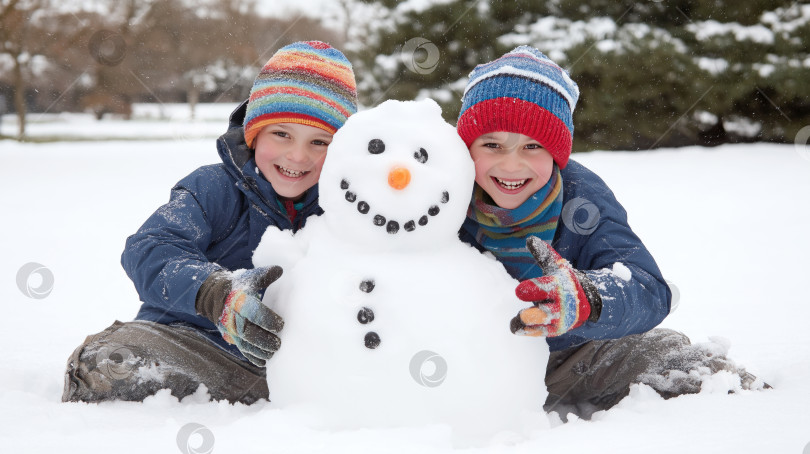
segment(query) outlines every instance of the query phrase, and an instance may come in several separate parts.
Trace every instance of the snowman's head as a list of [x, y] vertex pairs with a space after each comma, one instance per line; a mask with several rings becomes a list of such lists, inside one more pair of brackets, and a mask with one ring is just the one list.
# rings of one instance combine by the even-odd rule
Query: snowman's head
[[408, 250], [421, 249], [448, 241], [457, 241], [457, 233], [464, 220], [471, 195], [474, 178], [474, 166], [467, 148], [453, 127], [443, 120], [440, 107], [431, 99], [420, 101], [387, 101], [374, 108], [352, 115], [336, 133], [329, 147], [319, 182], [320, 202], [325, 211], [325, 220], [330, 230], [341, 239], [383, 250]]

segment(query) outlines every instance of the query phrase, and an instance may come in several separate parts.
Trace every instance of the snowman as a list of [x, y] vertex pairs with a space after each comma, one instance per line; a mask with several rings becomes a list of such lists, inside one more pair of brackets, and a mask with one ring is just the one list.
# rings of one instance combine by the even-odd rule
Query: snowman
[[549, 352], [545, 341], [511, 334], [508, 321], [524, 306], [514, 295], [515, 282], [497, 261], [460, 241], [457, 233], [466, 216], [474, 179], [474, 166], [467, 149], [453, 127], [442, 119], [440, 107], [432, 100], [413, 102], [388, 101], [376, 107], [353, 115], [334, 136], [319, 180], [320, 202], [326, 213], [310, 220], [295, 236], [271, 226], [263, 237], [253, 257], [254, 266], [281, 265], [285, 274], [268, 289], [263, 301], [285, 319], [281, 348], [267, 364], [271, 403], [278, 408], [310, 408], [307, 415], [317, 415], [317, 424], [327, 428], [393, 427], [447, 424], [457, 440], [483, 440], [501, 431], [521, 432], [543, 428], [548, 422], [541, 410], [547, 393], [543, 380]]

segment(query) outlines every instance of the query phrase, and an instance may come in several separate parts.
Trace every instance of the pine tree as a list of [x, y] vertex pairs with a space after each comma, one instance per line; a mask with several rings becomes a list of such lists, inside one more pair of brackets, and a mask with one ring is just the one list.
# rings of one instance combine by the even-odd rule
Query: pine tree
[[736, 141], [768, 140], [790, 142], [800, 128], [810, 123], [810, 76], [810, 5], [783, 0], [753, 0], [740, 3], [729, 0], [671, 0], [661, 1], [617, 0], [480, 1], [442, 1], [420, 10], [406, 10], [395, 1], [382, 1], [391, 14], [372, 32], [368, 43], [356, 56], [362, 104], [372, 106], [386, 99], [413, 99], [431, 96], [442, 104], [447, 121], [455, 122], [467, 76], [476, 64], [487, 62], [520, 44], [534, 45], [571, 72], [582, 93], [575, 115], [575, 149], [638, 149], [695, 144], [711, 145]]

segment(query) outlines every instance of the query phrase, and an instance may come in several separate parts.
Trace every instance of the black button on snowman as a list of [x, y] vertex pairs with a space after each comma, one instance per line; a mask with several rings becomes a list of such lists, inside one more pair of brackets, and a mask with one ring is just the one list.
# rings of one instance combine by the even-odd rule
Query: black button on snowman
[[[375, 349], [380, 345], [381, 341], [380, 337], [375, 331], [371, 331], [365, 334], [364, 340], [365, 346], [370, 349]], [[357, 320], [362, 324], [368, 324], [374, 320], [374, 313], [372, 309], [367, 307], [362, 307], [357, 315]], [[374, 289], [375, 285], [374, 280], [365, 280], [360, 283], [359, 288], [363, 293], [369, 293]]]

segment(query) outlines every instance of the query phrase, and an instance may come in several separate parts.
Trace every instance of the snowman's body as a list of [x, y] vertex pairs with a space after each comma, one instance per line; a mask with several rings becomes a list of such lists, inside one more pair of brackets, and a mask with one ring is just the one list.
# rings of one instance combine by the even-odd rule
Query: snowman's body
[[328, 427], [367, 427], [447, 423], [465, 437], [485, 438], [501, 430], [520, 430], [527, 417], [536, 424], [543, 424], [542, 407], [546, 394], [544, 379], [549, 350], [543, 339], [514, 336], [508, 322], [525, 305], [514, 297], [515, 282], [498, 262], [459, 241], [457, 234], [466, 212], [474, 178], [473, 164], [466, 148], [454, 129], [441, 119], [439, 107], [432, 101], [405, 102], [388, 101], [376, 108], [353, 115], [334, 137], [319, 182], [320, 200], [326, 214], [312, 220], [294, 237], [275, 228], [268, 230], [254, 256], [254, 266], [278, 264], [285, 268], [284, 276], [270, 287], [264, 301], [285, 319], [281, 348], [267, 365], [271, 402], [280, 407], [315, 406]]

